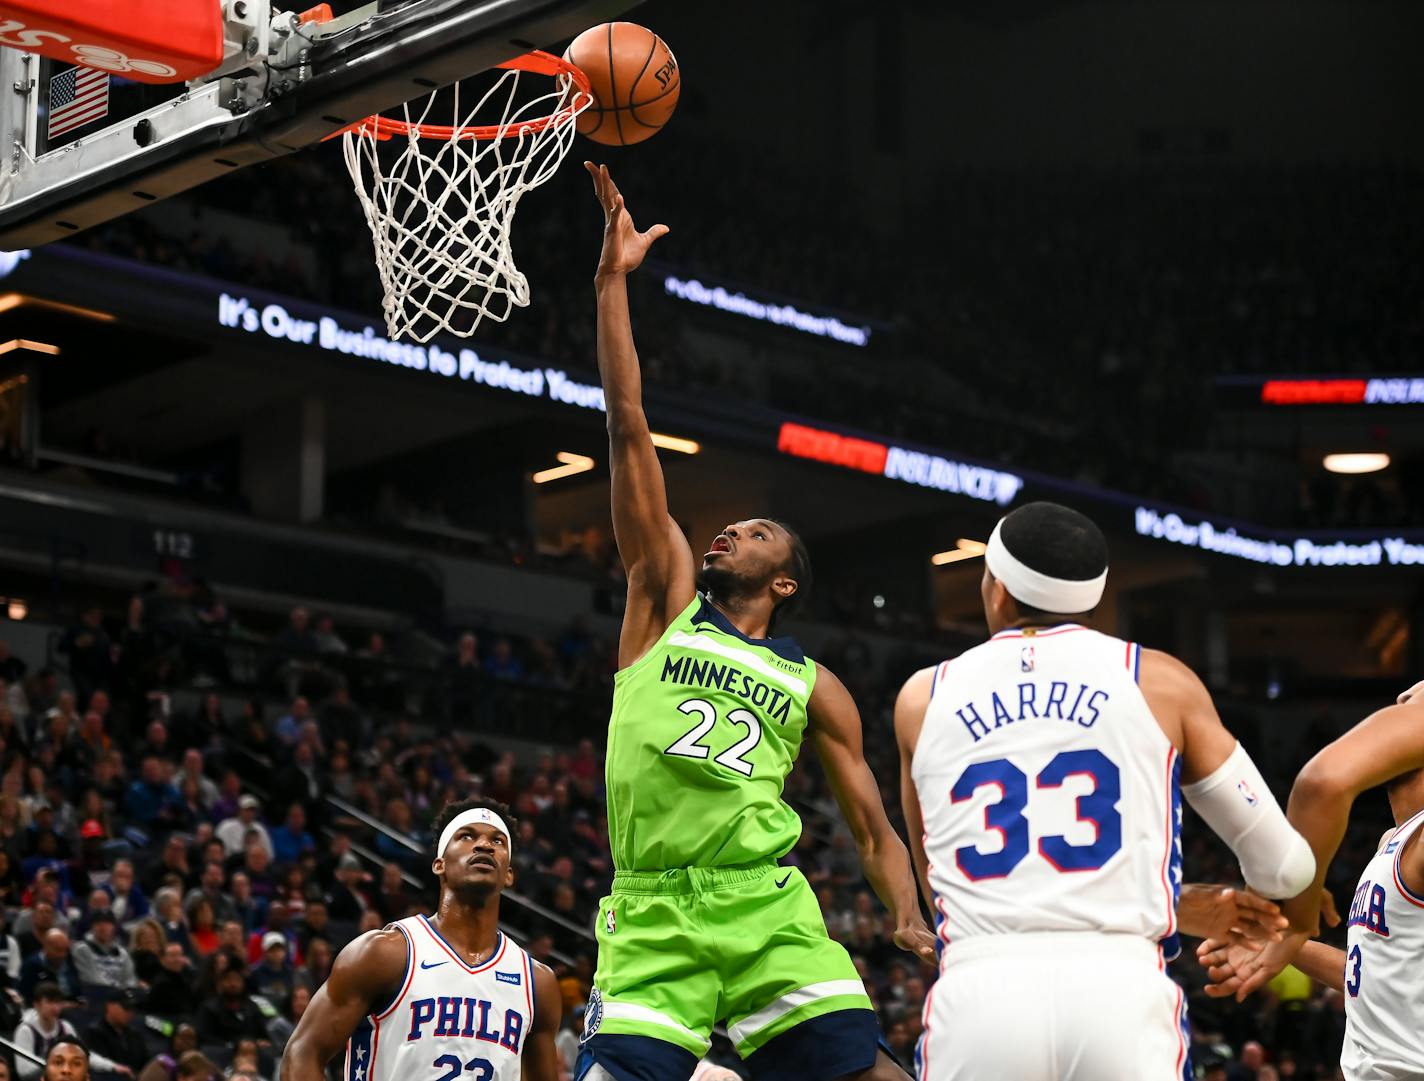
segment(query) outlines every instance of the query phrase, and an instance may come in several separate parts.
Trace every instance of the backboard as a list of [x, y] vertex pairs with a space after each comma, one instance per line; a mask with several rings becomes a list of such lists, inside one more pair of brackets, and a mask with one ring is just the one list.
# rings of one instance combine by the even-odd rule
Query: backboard
[[[118, 74], [81, 67], [0, 46], [0, 101], [0, 250], [18, 250], [70, 236], [243, 167], [300, 150], [357, 121], [608, 20], [637, 5], [634, 0], [380, 0], [326, 22], [302, 22], [297, 12], [274, 10], [273, 0], [222, 0], [223, 59], [216, 69], [199, 78], [168, 86], [144, 85]], [[103, 96], [109, 105], [101, 115], [75, 112], [73, 102]], [[56, 125], [55, 110], [68, 110]]]

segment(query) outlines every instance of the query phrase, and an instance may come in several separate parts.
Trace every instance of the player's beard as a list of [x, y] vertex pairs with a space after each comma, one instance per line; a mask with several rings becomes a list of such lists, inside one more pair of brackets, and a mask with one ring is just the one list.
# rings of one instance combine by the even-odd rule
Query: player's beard
[[703, 565], [698, 576], [698, 588], [718, 600], [729, 601], [741, 594], [746, 583], [732, 569], [720, 566], [718, 561]]

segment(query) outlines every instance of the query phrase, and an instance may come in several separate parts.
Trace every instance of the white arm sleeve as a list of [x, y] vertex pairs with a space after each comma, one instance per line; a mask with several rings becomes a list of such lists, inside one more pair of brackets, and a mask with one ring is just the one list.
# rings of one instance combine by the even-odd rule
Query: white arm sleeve
[[1307, 888], [1315, 877], [1316, 863], [1309, 844], [1289, 823], [1254, 763], [1239, 743], [1224, 763], [1207, 778], [1182, 788], [1182, 794], [1213, 831], [1228, 844], [1240, 862], [1243, 878], [1250, 888], [1270, 899], [1292, 898]]

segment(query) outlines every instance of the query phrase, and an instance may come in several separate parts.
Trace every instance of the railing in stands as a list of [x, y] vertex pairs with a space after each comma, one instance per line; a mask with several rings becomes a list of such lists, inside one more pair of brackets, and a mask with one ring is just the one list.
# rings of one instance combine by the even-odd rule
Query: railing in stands
[[[338, 796], [326, 795], [325, 802], [343, 814], [384, 835], [397, 844], [416, 854], [427, 854], [427, 849], [411, 838]], [[504, 889], [502, 896], [527, 911], [592, 943], [595, 937], [590, 929], [569, 920], [517, 890]], [[430, 884], [402, 869], [402, 878], [408, 885], [428, 892]], [[385, 863], [375, 853], [369, 850], [357, 854], [380, 864]], [[573, 963], [569, 958], [556, 954], [560, 962]], [[353, 843], [352, 850], [357, 852], [357, 846]]]

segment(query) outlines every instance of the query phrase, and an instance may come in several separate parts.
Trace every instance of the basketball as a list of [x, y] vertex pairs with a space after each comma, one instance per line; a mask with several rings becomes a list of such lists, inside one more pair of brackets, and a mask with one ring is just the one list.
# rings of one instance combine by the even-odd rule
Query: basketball
[[570, 45], [563, 57], [581, 68], [589, 78], [595, 101], [578, 119], [577, 132], [604, 145], [626, 146], [647, 140], [668, 122], [677, 104], [680, 92], [680, 76], [675, 56], [658, 35], [643, 26], [626, 22], [611, 22], [596, 26], [580, 34]]

